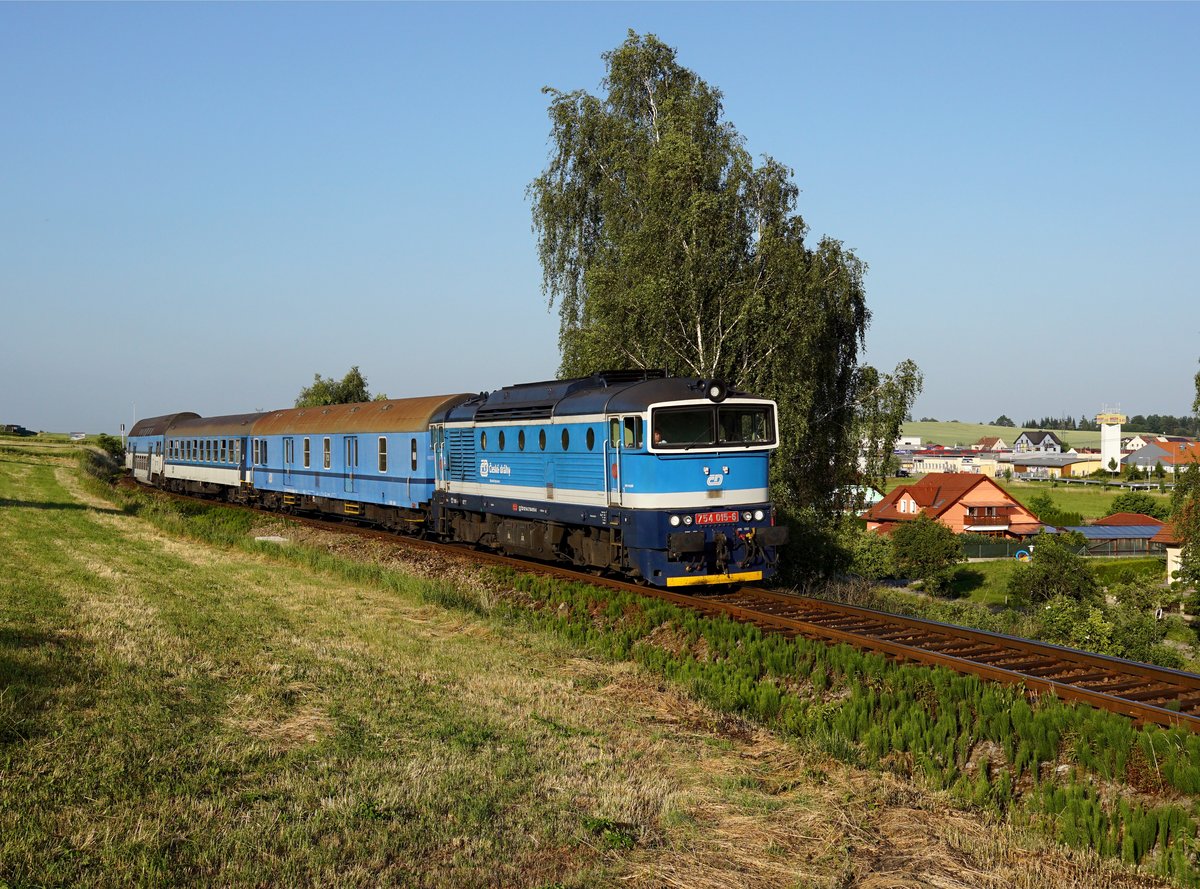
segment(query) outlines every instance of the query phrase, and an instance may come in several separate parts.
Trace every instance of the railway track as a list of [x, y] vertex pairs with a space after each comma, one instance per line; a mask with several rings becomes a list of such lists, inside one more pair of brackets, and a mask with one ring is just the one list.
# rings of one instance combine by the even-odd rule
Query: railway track
[[[687, 595], [569, 569], [454, 545], [422, 540], [344, 522], [292, 515], [288, 518], [311, 527], [373, 538], [406, 546], [633, 592], [669, 601], [680, 606], [757, 625], [765, 631], [846, 644], [901, 660], [942, 667], [1082, 703], [1128, 716], [1138, 722], [1183, 727], [1200, 734], [1200, 675], [1079, 651], [1030, 640], [749, 586]], [[205, 500], [158, 492], [166, 496]], [[275, 517], [275, 512], [251, 510]]]

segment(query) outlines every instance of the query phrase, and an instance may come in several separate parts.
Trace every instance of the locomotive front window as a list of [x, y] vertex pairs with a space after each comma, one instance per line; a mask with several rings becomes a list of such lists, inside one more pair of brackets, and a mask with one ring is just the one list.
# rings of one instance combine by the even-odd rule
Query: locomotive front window
[[772, 408], [768, 405], [721, 405], [717, 406], [666, 408], [654, 410], [652, 420], [652, 442], [656, 449], [683, 449], [718, 447], [752, 447], [775, 444], [775, 434]]
[[763, 406], [730, 405], [718, 407], [717, 411], [718, 417], [719, 443], [749, 445], [774, 443], [774, 432], [770, 408]]
[[655, 448], [681, 448], [708, 447], [715, 444], [714, 423], [715, 415], [712, 407], [674, 408], [656, 410], [653, 415], [652, 440]]

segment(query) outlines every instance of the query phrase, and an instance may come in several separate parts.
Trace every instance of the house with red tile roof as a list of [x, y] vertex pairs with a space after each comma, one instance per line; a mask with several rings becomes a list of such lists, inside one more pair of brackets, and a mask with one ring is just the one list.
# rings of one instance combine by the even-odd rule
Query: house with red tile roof
[[1154, 470], [1160, 463], [1166, 472], [1174, 474], [1182, 471], [1194, 463], [1200, 463], [1200, 443], [1186, 440], [1166, 442], [1152, 442], [1123, 457], [1121, 463], [1136, 466], [1140, 469]]
[[1017, 539], [1035, 535], [1042, 527], [1041, 521], [989, 476], [960, 473], [931, 473], [913, 484], [896, 488], [864, 515], [868, 530], [889, 533], [904, 522], [912, 521], [922, 514], [935, 519], [957, 533], [972, 532]]
[[973, 450], [982, 451], [1006, 451], [1010, 449], [1006, 442], [1000, 437], [992, 436], [984, 436], [971, 446]]

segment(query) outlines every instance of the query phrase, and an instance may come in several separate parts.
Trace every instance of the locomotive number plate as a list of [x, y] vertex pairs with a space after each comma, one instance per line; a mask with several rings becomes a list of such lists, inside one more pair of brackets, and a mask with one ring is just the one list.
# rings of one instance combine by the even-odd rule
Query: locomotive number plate
[[715, 512], [695, 514], [695, 524], [700, 525], [707, 525], [729, 523], [734, 523], [738, 521], [740, 514], [736, 511], [729, 511], [725, 512]]

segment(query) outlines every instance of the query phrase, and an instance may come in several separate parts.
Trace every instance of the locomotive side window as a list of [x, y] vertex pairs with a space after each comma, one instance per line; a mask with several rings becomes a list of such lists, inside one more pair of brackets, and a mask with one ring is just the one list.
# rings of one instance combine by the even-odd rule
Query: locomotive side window
[[487, 433], [485, 429], [480, 435], [480, 448], [483, 452], [487, 450]]
[[524, 429], [521, 429], [518, 434], [518, 447], [520, 451], [525, 451], [526, 437]]
[[505, 432], [501, 429], [498, 434], [498, 447], [500, 451], [505, 451]]
[[643, 423], [642, 419], [639, 415], [638, 417], [628, 417], [624, 419], [624, 445], [628, 448], [640, 449], [643, 445]]
[[309, 437], [305, 437], [303, 441], [303, 468], [310, 468], [311, 458], [311, 443]]
[[547, 438], [545, 430], [541, 429], [539, 432], [539, 449], [543, 452], [546, 448]]
[[327, 470], [331, 468], [331, 442], [330, 438], [326, 437], [323, 440], [323, 467]]
[[570, 435], [568, 429], [564, 428], [561, 435], [561, 441], [562, 449], [565, 453], [569, 448]]
[[381, 435], [378, 439], [378, 469], [379, 473], [385, 473], [388, 471], [387, 466], [387, 439]]
[[610, 447], [615, 448], [619, 447], [621, 440], [621, 421], [615, 418], [610, 420], [609, 425], [609, 443]]
[[596, 436], [595, 435], [595, 430], [591, 427], [589, 427], [586, 432], [586, 445], [589, 452], [594, 450]]

